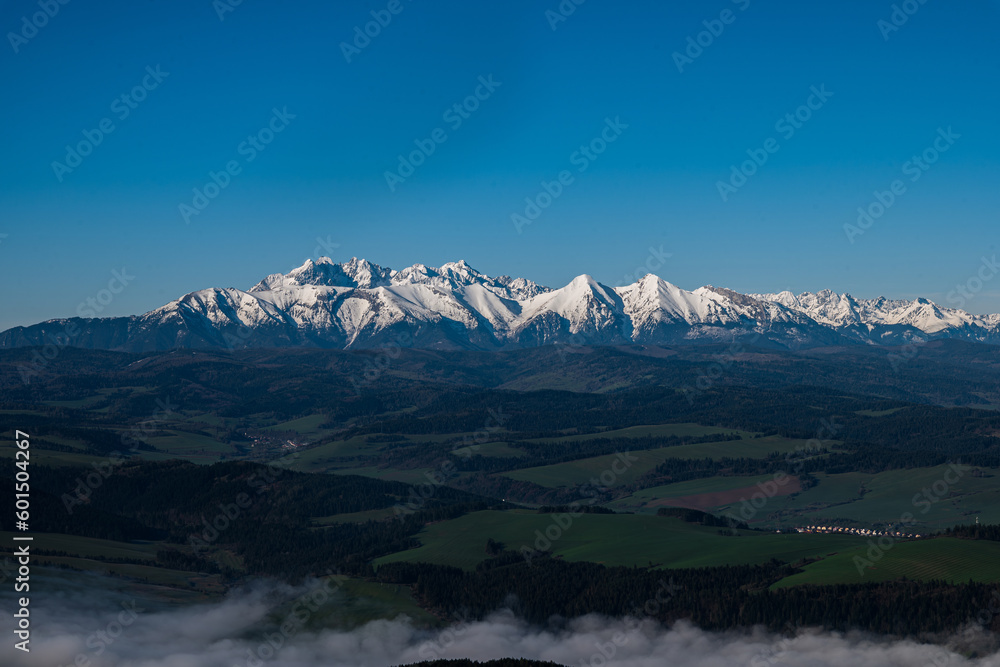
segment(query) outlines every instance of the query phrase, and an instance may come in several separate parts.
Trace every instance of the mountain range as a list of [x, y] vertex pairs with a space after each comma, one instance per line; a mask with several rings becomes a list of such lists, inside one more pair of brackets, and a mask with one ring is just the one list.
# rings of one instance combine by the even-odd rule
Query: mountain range
[[433, 268], [419, 263], [398, 271], [355, 258], [340, 264], [321, 256], [285, 274], [271, 274], [249, 289], [213, 288], [193, 292], [141, 316], [59, 319], [0, 332], [0, 348], [53, 344], [137, 352], [185, 348], [314, 347], [349, 349], [399, 347], [434, 349], [510, 349], [555, 344], [586, 345], [677, 344], [751, 342], [756, 346], [792, 349], [837, 345], [898, 345], [947, 337], [1000, 345], [1000, 315], [975, 315], [926, 300], [860, 299], [826, 290], [815, 293], [744, 294], [711, 285], [688, 291], [650, 274], [628, 286], [610, 287], [582, 274], [560, 289], [552, 289], [522, 278], [484, 276], [462, 260]]

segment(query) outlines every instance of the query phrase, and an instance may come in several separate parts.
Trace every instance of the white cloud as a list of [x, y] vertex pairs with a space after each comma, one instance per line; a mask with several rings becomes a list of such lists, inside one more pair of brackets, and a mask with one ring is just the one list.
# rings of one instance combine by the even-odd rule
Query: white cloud
[[[612, 620], [592, 615], [542, 628], [531, 627], [507, 612], [498, 612], [485, 621], [453, 626], [446, 630], [429, 632], [415, 627], [406, 619], [375, 621], [353, 630], [300, 631], [282, 637], [278, 627], [291, 602], [317, 591], [316, 583], [299, 588], [263, 583], [232, 594], [222, 601], [164, 610], [148, 606], [108, 644], [94, 639], [96, 630], [113, 630], [128, 599], [111, 590], [78, 591], [34, 599], [32, 652], [27, 655], [3, 645], [3, 664], [10, 667], [69, 666], [80, 654], [90, 661], [88, 667], [256, 667], [262, 663], [287, 667], [378, 667], [410, 663], [433, 657], [487, 659], [503, 657], [529, 657], [571, 666], [616, 667], [728, 667], [732, 666], [887, 667], [1000, 667], [1000, 653], [971, 661], [939, 647], [908, 641], [880, 641], [867, 636], [804, 631], [787, 640], [759, 630], [745, 633], [709, 633], [682, 622], [667, 630], [649, 621]], [[2, 633], [10, 638], [10, 614], [4, 614]], [[280, 651], [269, 651], [268, 637], [281, 643]], [[0, 603], [10, 609], [13, 601], [7, 596]], [[326, 605], [339, 603], [334, 595]], [[140, 610], [149, 603], [138, 601]]]

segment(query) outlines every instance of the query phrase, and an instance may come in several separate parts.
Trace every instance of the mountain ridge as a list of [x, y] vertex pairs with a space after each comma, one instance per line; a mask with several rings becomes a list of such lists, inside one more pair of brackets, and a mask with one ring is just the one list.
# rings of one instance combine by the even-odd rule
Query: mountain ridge
[[689, 292], [650, 273], [629, 286], [610, 287], [583, 273], [557, 290], [523, 278], [489, 277], [462, 260], [433, 268], [419, 263], [398, 271], [356, 257], [340, 264], [321, 256], [287, 272], [270, 274], [249, 289], [209, 288], [192, 292], [144, 314], [126, 317], [57, 319], [0, 332], [0, 348], [59, 345], [141, 352], [180, 348], [309, 347], [352, 349], [395, 346], [435, 349], [505, 349], [557, 344], [619, 345], [624, 344], [692, 344], [752, 340], [759, 346], [792, 349], [850, 344], [903, 345], [947, 337], [1000, 345], [1000, 315], [975, 315], [926, 300], [861, 299], [827, 290], [811, 293], [743, 294], [723, 287], [703, 286]]

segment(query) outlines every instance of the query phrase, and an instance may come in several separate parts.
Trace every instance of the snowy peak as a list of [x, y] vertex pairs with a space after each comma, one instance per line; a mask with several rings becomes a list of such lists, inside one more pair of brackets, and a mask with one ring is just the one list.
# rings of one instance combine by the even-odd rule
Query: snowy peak
[[692, 324], [706, 320], [713, 308], [710, 300], [698, 294], [684, 290], [652, 274], [647, 274], [635, 284], [617, 288], [617, 292], [621, 295], [627, 312], [637, 324], [645, 326], [668, 322]]
[[807, 316], [820, 324], [838, 328], [851, 327], [863, 327], [869, 329], [879, 326], [898, 326], [911, 327], [925, 334], [933, 334], [950, 329], [975, 326], [987, 329], [995, 328], [994, 315], [976, 316], [961, 310], [944, 308], [925, 298], [919, 297], [913, 300], [892, 300], [881, 296], [871, 299], [856, 299], [848, 294], [838, 294], [829, 290], [822, 290], [816, 293], [804, 293], [793, 297], [788, 291], [777, 294], [753, 295], [757, 298], [778, 303]]
[[538, 284], [524, 278], [512, 278], [506, 275], [494, 278], [497, 285], [505, 289], [511, 298], [521, 301], [526, 300], [543, 293], [550, 292], [550, 288]]
[[581, 274], [575, 278], [563, 289], [574, 290], [581, 292], [588, 292], [598, 295], [605, 300], [613, 301], [617, 300], [617, 296], [611, 296], [615, 294], [613, 290], [601, 284], [588, 274]]
[[522, 301], [538, 294], [549, 292], [550, 289], [523, 278], [512, 279], [508, 276], [492, 278], [476, 270], [464, 260], [447, 263], [438, 268], [429, 267], [423, 264], [417, 264], [395, 273], [392, 279], [393, 284], [402, 285], [426, 285], [448, 290], [463, 291], [472, 286], [478, 286], [502, 298]]
[[563, 288], [542, 293], [523, 302], [521, 316], [512, 329], [515, 341], [521, 344], [540, 345], [581, 337], [591, 344], [603, 344], [625, 342], [630, 334], [631, 322], [625, 313], [623, 300], [612, 288], [602, 285], [591, 276], [584, 274], [575, 278]]
[[750, 295], [757, 299], [779, 304], [793, 311], [804, 314], [821, 324], [834, 327], [856, 326], [862, 322], [857, 304], [851, 296], [846, 294], [840, 295], [830, 290], [822, 290], [816, 293], [805, 293], [795, 296], [791, 292], [785, 291], [778, 294]]
[[393, 272], [363, 259], [353, 258], [346, 263], [336, 264], [327, 257], [321, 257], [314, 261], [310, 259], [287, 274], [271, 274], [248, 291], [252, 292], [271, 291], [291, 287], [298, 287], [308, 285], [329, 287], [370, 288], [388, 284]]
[[450, 276], [466, 284], [480, 281], [487, 278], [485, 276], [474, 269], [464, 260], [460, 260], [457, 262], [449, 262], [442, 265], [438, 270], [439, 274]]
[[609, 311], [622, 311], [622, 299], [614, 290], [599, 283], [590, 275], [583, 274], [575, 278], [565, 287], [538, 296], [530, 301], [526, 309], [533, 312], [543, 309], [557, 313], [571, 320], [581, 315], [584, 311], [597, 308]]
[[400, 271], [393, 276], [393, 284], [424, 284], [453, 289], [474, 284], [482, 284], [489, 283], [490, 279], [477, 271], [463, 260], [459, 261], [446, 263], [439, 268], [428, 267], [422, 264], [416, 264]]
[[552, 290], [523, 278], [512, 279], [508, 276], [492, 278], [476, 270], [467, 261], [448, 262], [437, 268], [418, 263], [398, 271], [386, 268], [363, 259], [354, 258], [339, 264], [326, 257], [321, 257], [315, 260], [309, 260], [286, 274], [271, 274], [250, 289], [250, 293], [291, 291], [306, 286], [333, 288], [374, 289], [380, 287], [396, 287], [420, 285], [447, 291], [462, 291], [473, 286], [479, 286], [503, 299], [524, 300]]
[[[394, 272], [390, 269], [382, 267], [364, 259], [353, 258], [346, 263], [339, 265], [341, 273], [350, 278], [352, 287], [369, 289], [388, 284]], [[336, 272], [336, 266], [329, 258], [323, 257], [319, 260], [325, 260], [323, 266], [329, 266], [331, 272]]]
[[813, 293], [743, 294], [730, 289], [708, 285], [689, 292], [650, 273], [631, 285], [612, 289], [584, 273], [562, 288], [553, 290], [523, 278], [489, 277], [462, 259], [435, 267], [417, 263], [397, 272], [357, 257], [340, 264], [324, 257], [308, 261], [286, 274], [271, 274], [248, 292], [211, 290], [195, 293], [154, 312], [219, 324], [234, 323], [250, 327], [288, 321], [300, 329], [334, 331], [347, 347], [376, 345], [386, 333], [402, 327], [440, 327], [448, 345], [491, 347], [540, 345], [580, 336], [592, 343], [720, 341], [741, 333], [789, 347], [836, 343], [889, 343], [952, 334], [977, 340], [1000, 338], [1000, 315], [976, 317], [962, 311], [943, 308], [926, 299], [892, 300], [881, 297], [864, 301], [826, 289]]
[[[631, 285], [612, 288], [583, 273], [558, 290], [518, 277], [485, 275], [463, 259], [434, 267], [418, 263], [398, 271], [356, 257], [340, 264], [319, 256], [287, 272], [271, 274], [249, 290], [211, 288], [193, 292], [144, 315], [131, 318], [82, 320], [92, 331], [88, 336], [89, 346], [141, 351], [186, 347], [262, 347], [315, 346], [348, 349], [398, 345], [437, 349], [502, 349], [566, 343], [594, 345], [728, 343], [738, 339], [757, 345], [796, 349], [829, 345], [899, 345], [915, 340], [951, 338], [1000, 344], [1000, 315], [972, 315], [964, 311], [942, 307], [927, 299], [859, 299], [829, 290], [802, 293], [748, 294], [709, 285], [689, 291], [649, 273]], [[0, 346], [45, 345], [45, 323], [0, 336]]]

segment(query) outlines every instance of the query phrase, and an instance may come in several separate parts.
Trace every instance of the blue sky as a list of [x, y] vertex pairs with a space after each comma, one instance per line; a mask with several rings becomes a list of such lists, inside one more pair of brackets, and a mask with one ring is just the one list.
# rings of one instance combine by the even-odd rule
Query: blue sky
[[[115, 269], [135, 276], [101, 315], [142, 313], [190, 291], [211, 286], [247, 288], [268, 273], [289, 270], [314, 254], [321, 238], [337, 262], [357, 255], [394, 268], [464, 259], [490, 276], [507, 272], [559, 287], [583, 272], [614, 286], [648, 262], [651, 248], [669, 254], [656, 274], [687, 289], [711, 283], [745, 292], [832, 289], [857, 296], [926, 297], [941, 300], [997, 251], [1000, 167], [998, 1], [911, 1], [905, 23], [891, 25], [894, 3], [865, 0], [825, 3], [749, 0], [655, 2], [588, 0], [557, 22], [558, 1], [430, 2], [425, 0], [373, 1], [223, 4], [228, 0], [68, 1], [35, 32], [23, 23], [42, 10], [37, 0], [9, 0], [0, 6], [4, 147], [0, 170], [0, 269], [6, 285], [0, 328], [74, 315], [80, 303], [106, 287]], [[519, 227], [511, 220], [565, 171], [568, 185], [534, 220]], [[906, 190], [859, 234], [844, 232], [897, 179]], [[385, 178], [419, 142], [435, 150], [400, 183]], [[972, 312], [1000, 312], [1000, 275], [965, 305]], [[751, 155], [768, 157], [739, 187], [722, 197], [719, 186]], [[343, 49], [374, 13], [392, 20], [346, 58]], [[181, 211], [212, 178], [229, 183], [194, 216]], [[95, 141], [103, 121], [114, 128], [69, 172], [66, 147]], [[603, 153], [580, 154], [608, 125], [618, 122]], [[911, 159], [927, 150], [935, 162], [916, 168]], [[777, 121], [799, 112], [793, 134]], [[463, 117], [445, 112], [471, 96]]]

